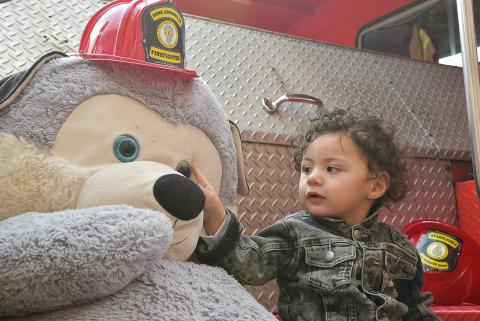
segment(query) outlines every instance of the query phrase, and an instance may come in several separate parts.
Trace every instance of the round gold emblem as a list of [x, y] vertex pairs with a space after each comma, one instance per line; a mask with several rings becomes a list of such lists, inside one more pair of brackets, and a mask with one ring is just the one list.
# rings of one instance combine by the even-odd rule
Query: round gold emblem
[[178, 33], [177, 26], [172, 21], [168, 21], [168, 20], [163, 22], [158, 26], [157, 31], [157, 37], [160, 43], [165, 47], [170, 49], [175, 47], [177, 45], [178, 41]]
[[448, 255], [448, 249], [446, 245], [440, 242], [433, 242], [427, 247], [426, 251], [429, 256], [434, 259], [441, 260], [447, 257]]

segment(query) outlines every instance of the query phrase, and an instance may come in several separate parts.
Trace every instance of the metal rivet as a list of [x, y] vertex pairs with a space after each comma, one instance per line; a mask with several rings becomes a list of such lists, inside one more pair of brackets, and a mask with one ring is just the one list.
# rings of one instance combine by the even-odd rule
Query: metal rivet
[[331, 261], [333, 260], [335, 255], [333, 254], [335, 253], [330, 250], [329, 250], [328, 251], [327, 250], [325, 254], [325, 258], [327, 261]]
[[362, 234], [360, 230], [357, 229], [353, 231], [353, 235], [354, 239], [359, 240], [362, 238]]

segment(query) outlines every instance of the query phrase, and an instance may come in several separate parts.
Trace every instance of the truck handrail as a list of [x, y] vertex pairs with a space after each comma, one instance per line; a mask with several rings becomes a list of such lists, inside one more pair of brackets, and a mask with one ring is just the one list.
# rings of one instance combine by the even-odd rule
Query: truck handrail
[[480, 87], [478, 71], [478, 64], [473, 8], [472, 0], [457, 0], [457, 7], [460, 38], [461, 43], [462, 61], [465, 91], [468, 119], [470, 138], [471, 136], [473, 169], [476, 185], [477, 195], [480, 195], [480, 160], [477, 155], [480, 149]]

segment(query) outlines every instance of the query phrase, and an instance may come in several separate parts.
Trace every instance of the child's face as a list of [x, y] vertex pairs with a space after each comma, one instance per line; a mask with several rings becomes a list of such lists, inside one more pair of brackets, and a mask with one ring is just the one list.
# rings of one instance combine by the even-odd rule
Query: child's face
[[375, 176], [369, 171], [366, 158], [349, 136], [343, 133], [329, 133], [318, 136], [306, 149], [303, 155], [299, 185], [299, 201], [303, 209], [309, 211], [312, 215], [346, 220], [347, 224], [359, 224], [367, 215], [378, 193], [372, 193], [375, 189]]

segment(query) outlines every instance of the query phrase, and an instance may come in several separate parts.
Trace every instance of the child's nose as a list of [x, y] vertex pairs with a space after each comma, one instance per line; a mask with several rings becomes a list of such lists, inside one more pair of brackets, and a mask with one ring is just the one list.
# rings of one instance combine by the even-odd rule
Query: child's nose
[[309, 176], [307, 180], [307, 183], [310, 185], [319, 185], [323, 183], [323, 178], [322, 173], [318, 170], [314, 170]]

